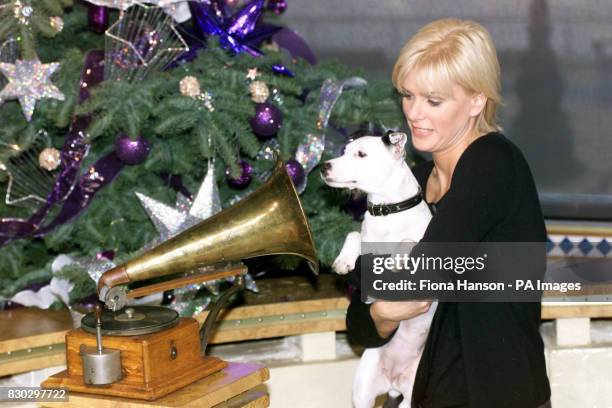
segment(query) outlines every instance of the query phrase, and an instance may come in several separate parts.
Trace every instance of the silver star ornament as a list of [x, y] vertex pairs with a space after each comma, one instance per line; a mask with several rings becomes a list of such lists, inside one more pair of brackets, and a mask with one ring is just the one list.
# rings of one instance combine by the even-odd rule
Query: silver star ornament
[[221, 211], [221, 205], [218, 188], [216, 182], [215, 170], [213, 160], [209, 160], [208, 165], [208, 171], [199, 188], [198, 192], [193, 201], [186, 198], [179, 193], [177, 197], [177, 202], [174, 207], [170, 206], [138, 192], [135, 193], [153, 223], [159, 234], [162, 242], [174, 236], [207, 218]]
[[44, 64], [35, 58], [34, 60], [16, 60], [14, 64], [1, 62], [0, 65], [0, 72], [7, 78], [9, 82], [0, 93], [0, 101], [8, 99], [18, 99], [21, 105], [22, 109], [27, 121], [30, 121], [35, 108], [36, 101], [43, 98], [51, 98], [63, 101], [65, 99], [64, 95], [56, 86], [52, 84], [50, 78], [53, 73], [59, 68], [60, 64], [56, 62], [54, 63]]

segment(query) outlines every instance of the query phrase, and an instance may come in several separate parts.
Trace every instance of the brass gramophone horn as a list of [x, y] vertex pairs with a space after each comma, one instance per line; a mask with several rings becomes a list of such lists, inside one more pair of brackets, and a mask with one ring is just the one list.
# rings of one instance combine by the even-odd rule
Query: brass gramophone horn
[[298, 196], [282, 162], [278, 161], [269, 180], [257, 190], [243, 200], [129, 261], [104, 273], [98, 283], [98, 293], [100, 300], [108, 305], [107, 298], [110, 289], [118, 285], [189, 271], [199, 267], [257, 257], [265, 255], [286, 254], [296, 255], [306, 259], [313, 273], [318, 274], [318, 264], [312, 235]]

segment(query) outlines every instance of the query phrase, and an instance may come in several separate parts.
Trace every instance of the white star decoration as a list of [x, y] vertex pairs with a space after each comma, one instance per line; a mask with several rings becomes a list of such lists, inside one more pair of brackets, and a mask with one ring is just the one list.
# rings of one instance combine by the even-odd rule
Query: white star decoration
[[43, 98], [52, 98], [60, 100], [64, 100], [64, 95], [56, 86], [51, 83], [50, 76], [59, 68], [60, 64], [56, 63], [43, 64], [38, 60], [16, 60], [15, 64], [5, 63], [0, 63], [0, 70], [9, 81], [9, 82], [0, 93], [0, 101], [7, 99], [18, 99], [21, 105], [22, 109], [27, 121], [30, 121], [35, 108], [36, 101]]

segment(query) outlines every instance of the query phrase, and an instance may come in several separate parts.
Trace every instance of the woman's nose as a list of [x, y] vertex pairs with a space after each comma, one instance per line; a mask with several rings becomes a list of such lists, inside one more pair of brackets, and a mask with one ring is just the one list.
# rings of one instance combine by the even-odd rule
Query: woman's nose
[[411, 121], [415, 121], [421, 119], [422, 119], [422, 115], [421, 104], [416, 101], [410, 101], [412, 102], [408, 102], [405, 106], [404, 112], [407, 119]]

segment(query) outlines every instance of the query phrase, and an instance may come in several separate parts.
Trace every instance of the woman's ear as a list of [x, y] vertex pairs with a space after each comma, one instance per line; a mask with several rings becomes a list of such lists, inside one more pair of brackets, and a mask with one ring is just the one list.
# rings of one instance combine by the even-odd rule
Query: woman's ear
[[487, 99], [487, 97], [482, 93], [477, 93], [472, 96], [471, 102], [472, 106], [470, 112], [470, 116], [475, 117], [479, 115], [483, 110], [485, 106]]

